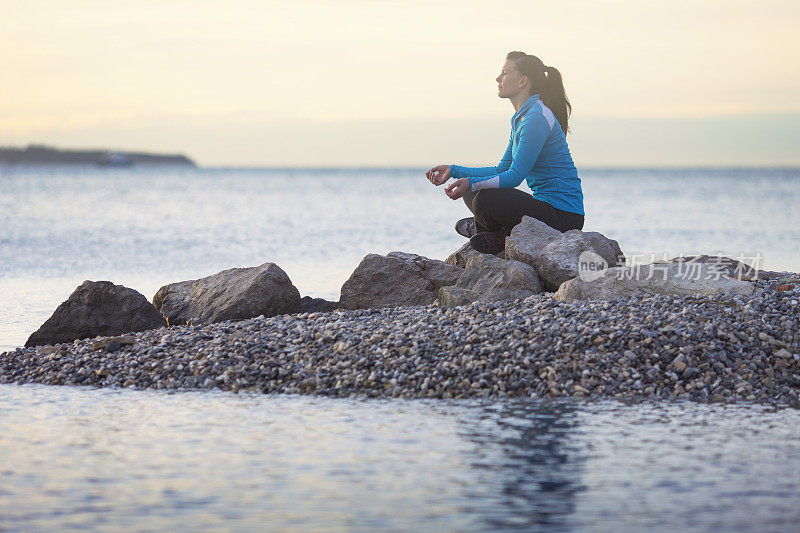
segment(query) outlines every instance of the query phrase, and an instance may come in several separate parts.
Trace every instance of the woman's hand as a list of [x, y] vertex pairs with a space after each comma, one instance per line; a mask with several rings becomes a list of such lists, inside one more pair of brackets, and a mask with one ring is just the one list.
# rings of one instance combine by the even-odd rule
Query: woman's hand
[[450, 177], [450, 165], [438, 165], [426, 172], [426, 176], [433, 185], [437, 186], [444, 184]]
[[456, 200], [462, 197], [470, 188], [469, 181], [467, 178], [461, 178], [456, 180], [444, 189], [446, 193], [451, 199]]

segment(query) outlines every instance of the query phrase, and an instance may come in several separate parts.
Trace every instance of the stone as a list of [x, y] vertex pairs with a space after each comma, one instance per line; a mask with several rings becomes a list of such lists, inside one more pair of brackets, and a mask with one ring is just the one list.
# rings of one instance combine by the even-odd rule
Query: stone
[[534, 260], [545, 246], [561, 236], [561, 232], [539, 220], [535, 218], [527, 216], [523, 216], [522, 221], [512, 229], [511, 234], [506, 240], [505, 245], [505, 254], [506, 259], [519, 261], [534, 267]]
[[[445, 261], [447, 263], [465, 269], [467, 260], [471, 257], [482, 255], [482, 253], [477, 251], [472, 248], [469, 241], [460, 248], [451, 254]], [[505, 252], [502, 251], [495, 255], [503, 260], [505, 257]]]
[[523, 299], [543, 291], [535, 270], [530, 266], [518, 261], [500, 259], [490, 254], [479, 254], [469, 258], [466, 263], [466, 267], [455, 285], [442, 287], [439, 291], [438, 300], [440, 306], [447, 307], [462, 305], [477, 301], [488, 302], [493, 301]]
[[746, 281], [757, 281], [760, 277], [760, 271], [744, 263], [725, 256], [699, 255], [692, 256], [681, 256], [670, 259], [670, 262], [683, 264], [687, 271], [693, 269], [695, 264], [705, 264], [709, 265], [710, 273], [714, 274], [718, 272], [721, 275], [735, 279]]
[[105, 350], [110, 353], [116, 351], [121, 348], [121, 344], [117, 341], [116, 340], [112, 340], [106, 345]]
[[444, 286], [455, 285], [464, 269], [445, 262], [403, 252], [392, 252], [384, 256], [372, 253], [365, 257], [341, 288], [340, 307], [344, 309], [357, 309], [423, 305], [427, 305], [436, 301], [439, 289]]
[[587, 299], [606, 299], [630, 296], [640, 293], [689, 296], [698, 294], [708, 296], [724, 294], [735, 295], [749, 295], [753, 293], [753, 283], [728, 276], [717, 269], [714, 262], [687, 263], [683, 261], [670, 260], [626, 267], [612, 267], [601, 271], [595, 279], [588, 280], [577, 278], [567, 281], [561, 285], [555, 295], [556, 299], [568, 302]]
[[89, 349], [92, 351], [108, 349], [106, 348], [113, 342], [117, 343], [118, 346], [132, 346], [137, 344], [135, 336], [129, 335], [125, 335], [123, 336], [109, 337], [96, 341], [91, 344]]
[[563, 233], [534, 218], [525, 216], [521, 222], [512, 229], [511, 236], [506, 240], [505, 253], [507, 259], [520, 261], [533, 267], [536, 271], [545, 289], [549, 291], [556, 291], [561, 284], [578, 276], [582, 261], [598, 269], [612, 267], [624, 264], [625, 259], [617, 241], [608, 238], [598, 232], [584, 232], [580, 230], [570, 230]]
[[313, 298], [309, 296], [304, 296], [300, 301], [300, 313], [329, 312], [336, 310], [338, 307], [339, 303], [330, 301], [320, 298]]
[[86, 280], [63, 303], [59, 305], [51, 317], [35, 332], [27, 339], [26, 346], [32, 346], [70, 342], [78, 339], [118, 335], [124, 333], [142, 331], [167, 326], [166, 322], [153, 305], [139, 292], [121, 285], [116, 285], [109, 281], [92, 281]]
[[273, 263], [268, 262], [256, 267], [228, 269], [204, 278], [170, 284], [160, 288], [153, 298], [154, 305], [164, 316], [170, 325], [215, 323], [230, 320], [241, 320], [260, 316], [269, 317], [284, 314], [296, 313], [300, 311], [300, 293], [282, 269]]
[[620, 253], [611, 241], [598, 232], [583, 232], [579, 230], [569, 230], [545, 246], [534, 260], [533, 264], [545, 288], [549, 291], [556, 291], [561, 284], [568, 280], [575, 278], [579, 275], [580, 262], [588, 257], [599, 269], [617, 266], [617, 261]]

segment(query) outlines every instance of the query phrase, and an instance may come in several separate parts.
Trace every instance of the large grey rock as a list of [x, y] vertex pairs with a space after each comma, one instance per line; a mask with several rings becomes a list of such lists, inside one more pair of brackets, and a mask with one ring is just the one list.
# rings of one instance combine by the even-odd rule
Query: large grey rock
[[580, 257], [592, 257], [598, 266], [607, 268], [617, 266], [618, 248], [613, 246], [609, 239], [597, 232], [583, 232], [579, 230], [569, 230], [545, 246], [538, 255], [534, 258], [533, 265], [547, 290], [554, 291], [563, 283], [578, 276]]
[[241, 320], [262, 315], [267, 317], [300, 312], [300, 293], [282, 269], [273, 263], [268, 262], [256, 267], [228, 269], [208, 277], [170, 284], [160, 288], [153, 298], [153, 302], [171, 325], [212, 323], [230, 320]]
[[546, 290], [555, 291], [564, 282], [578, 276], [580, 260], [587, 258], [592, 259], [592, 263], [602, 268], [617, 266], [624, 263], [624, 256], [617, 242], [597, 232], [584, 232], [580, 230], [570, 230], [563, 233], [534, 218], [526, 216], [512, 231], [511, 236], [507, 239], [505, 248], [506, 258], [524, 262], [535, 269]]
[[519, 261], [534, 267], [534, 261], [544, 247], [561, 236], [561, 232], [533, 217], [523, 216], [521, 222], [514, 227], [505, 242], [505, 255], [506, 259]]
[[464, 305], [476, 301], [492, 301], [522, 299], [541, 292], [541, 287], [538, 276], [533, 268], [521, 262], [510, 260], [504, 260], [488, 254], [479, 254], [469, 258], [466, 263], [466, 267], [457, 283], [453, 286], [442, 287], [439, 291], [438, 299], [439, 305], [446, 307]]
[[355, 309], [423, 305], [427, 305], [434, 302], [441, 287], [456, 284], [463, 269], [441, 261], [403, 252], [391, 252], [385, 256], [370, 254], [365, 257], [342, 287], [339, 306], [345, 309]]
[[164, 318], [143, 295], [132, 289], [106, 281], [95, 282], [86, 280], [63, 303], [59, 305], [51, 317], [35, 332], [27, 339], [26, 346], [32, 346], [70, 342], [77, 339], [117, 335], [124, 333], [141, 331], [166, 326]]
[[749, 279], [747, 273], [740, 278], [732, 274], [735, 267], [729, 258], [723, 258], [719, 261], [711, 259], [716, 256], [700, 256], [701, 260], [689, 261], [683, 258], [625, 267], [612, 267], [588, 276], [583, 276], [567, 281], [560, 286], [555, 296], [558, 300], [569, 301], [588, 299], [606, 299], [630, 296], [639, 293], [670, 295], [702, 295], [731, 294], [750, 295], [754, 289], [753, 283], [742, 279]]
[[722, 256], [703, 255], [695, 256], [684, 256], [672, 258], [668, 261], [675, 263], [683, 263], [685, 269], [688, 270], [694, 269], [693, 264], [702, 263], [706, 263], [712, 271], [717, 271], [731, 278], [747, 281], [754, 281], [763, 278], [772, 272], [758, 270], [744, 263], [729, 257]]
[[[447, 263], [461, 268], [465, 268], [467, 260], [471, 257], [482, 255], [482, 253], [477, 251], [472, 248], [469, 242], [468, 242], [451, 254], [445, 261]], [[502, 251], [495, 255], [501, 259], [505, 258], [505, 253]]]

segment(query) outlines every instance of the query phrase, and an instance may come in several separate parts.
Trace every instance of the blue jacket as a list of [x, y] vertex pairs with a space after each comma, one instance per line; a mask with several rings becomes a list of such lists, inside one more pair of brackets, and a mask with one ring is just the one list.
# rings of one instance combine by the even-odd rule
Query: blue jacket
[[535, 94], [528, 99], [511, 118], [511, 135], [507, 149], [498, 166], [492, 167], [465, 167], [451, 164], [451, 178], [469, 178], [470, 190], [475, 191], [488, 188], [512, 188], [518, 186], [525, 178], [535, 198], [548, 203], [558, 209], [583, 215], [583, 197], [580, 181], [563, 132], [553, 113], [541, 100], [539, 95]]

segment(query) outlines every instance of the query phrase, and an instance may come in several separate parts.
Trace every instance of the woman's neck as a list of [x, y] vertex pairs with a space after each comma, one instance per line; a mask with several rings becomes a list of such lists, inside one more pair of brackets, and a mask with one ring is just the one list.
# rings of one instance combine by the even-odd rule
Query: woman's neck
[[509, 98], [515, 110], [516, 113], [521, 107], [532, 95], [524, 92], [521, 92]]

